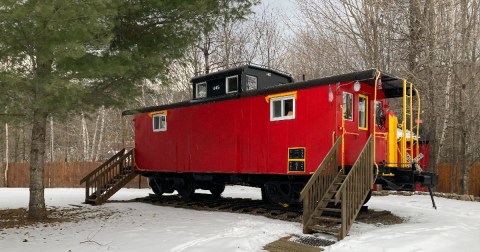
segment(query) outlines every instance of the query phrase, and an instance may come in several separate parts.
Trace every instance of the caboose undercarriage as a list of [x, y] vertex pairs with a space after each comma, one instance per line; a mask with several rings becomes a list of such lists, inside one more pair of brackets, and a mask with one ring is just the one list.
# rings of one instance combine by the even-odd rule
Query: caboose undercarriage
[[262, 199], [267, 202], [274, 204], [288, 205], [301, 203], [299, 198], [300, 192], [308, 181], [311, 175], [294, 175], [296, 176], [282, 175], [250, 174], [238, 174], [184, 173], [144, 172], [140, 175], [147, 177], [150, 186], [156, 195], [161, 195], [165, 193], [172, 193], [176, 190], [180, 196], [186, 198], [193, 196], [195, 189], [209, 190], [213, 195], [218, 196], [224, 191], [226, 185], [242, 185], [261, 188], [262, 195]]

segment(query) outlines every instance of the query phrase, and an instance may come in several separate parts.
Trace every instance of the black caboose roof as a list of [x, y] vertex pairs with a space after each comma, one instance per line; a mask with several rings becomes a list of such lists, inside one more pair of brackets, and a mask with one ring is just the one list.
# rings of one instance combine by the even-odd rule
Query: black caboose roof
[[[158, 111], [182, 107], [192, 106], [200, 104], [216, 102], [238, 98], [272, 94], [291, 91], [313, 87], [327, 85], [341, 82], [360, 81], [368, 84], [374, 86], [375, 77], [377, 72], [376, 68], [362, 71], [332, 76], [300, 82], [291, 83], [283, 85], [275, 86], [262, 89], [247, 91], [239, 93], [227, 94], [223, 96], [200, 99], [194, 99], [177, 103], [164, 105], [147, 107], [123, 111], [121, 115], [132, 115], [141, 113]], [[381, 73], [380, 78], [382, 82], [382, 88], [387, 98], [403, 97], [403, 79], [394, 76], [386, 73]], [[201, 76], [194, 78], [197, 80], [203, 76]]]

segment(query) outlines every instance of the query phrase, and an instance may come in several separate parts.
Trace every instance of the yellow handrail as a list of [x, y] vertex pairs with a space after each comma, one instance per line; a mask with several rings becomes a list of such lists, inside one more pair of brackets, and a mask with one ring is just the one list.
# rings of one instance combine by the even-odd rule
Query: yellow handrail
[[407, 111], [406, 112], [407, 106], [407, 98], [406, 100], [407, 92], [407, 82], [404, 78], [403, 82], [403, 86], [402, 107], [402, 131], [401, 146], [400, 151], [402, 155], [401, 156], [401, 162], [399, 162], [403, 164], [407, 162], [406, 158], [406, 119], [407, 119], [406, 115]]
[[375, 139], [376, 133], [376, 115], [377, 107], [376, 109], [377, 94], [377, 90], [378, 80], [380, 76], [380, 70], [379, 72], [377, 68], [376, 71], [376, 75], [374, 85], [374, 94], [373, 107], [374, 105], [373, 114], [373, 137], [374, 135], [373, 144], [373, 159], [376, 165], [376, 151], [375, 153], [376, 147], [376, 143]]

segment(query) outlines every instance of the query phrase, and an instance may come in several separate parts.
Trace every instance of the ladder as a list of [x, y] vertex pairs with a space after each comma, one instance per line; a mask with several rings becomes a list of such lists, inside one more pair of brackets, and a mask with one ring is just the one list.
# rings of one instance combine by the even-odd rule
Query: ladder
[[316, 171], [312, 176], [302, 191], [300, 197], [303, 202], [303, 232], [308, 233], [317, 232], [330, 234], [336, 236], [338, 240], [343, 239], [347, 234], [371, 190], [374, 180], [373, 139], [372, 134], [367, 141], [363, 149], [348, 174], [338, 168], [339, 144], [342, 140], [341, 137], [337, 140]]
[[85, 183], [85, 203], [96, 205], [99, 205], [104, 203], [114, 194], [134, 178], [137, 176], [134, 167], [134, 149], [132, 149], [125, 154], [126, 149], [123, 149], [116, 154], [93, 171], [83, 178], [80, 182], [80, 184]]

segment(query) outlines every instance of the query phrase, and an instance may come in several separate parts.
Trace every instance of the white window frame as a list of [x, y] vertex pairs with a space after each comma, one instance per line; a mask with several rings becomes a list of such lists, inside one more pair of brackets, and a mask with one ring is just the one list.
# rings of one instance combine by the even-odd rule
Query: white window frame
[[[153, 132], [159, 132], [166, 131], [167, 129], [167, 118], [166, 114], [156, 114], [152, 116], [152, 126]], [[162, 117], [165, 118], [165, 124], [163, 128], [161, 124], [161, 119]], [[155, 121], [158, 117], [158, 128], [155, 128]]]
[[[347, 121], [353, 121], [354, 117], [354, 107], [353, 102], [354, 104], [354, 98], [352, 93], [347, 92], [343, 92], [342, 95], [342, 105], [343, 109], [342, 114], [343, 119]], [[346, 95], [351, 97], [351, 118], [347, 118], [345, 117], [346, 111], [346, 106], [343, 106], [346, 104], [345, 99], [345, 97]]]
[[[246, 89], [247, 91], [252, 90], [254, 90], [258, 89], [258, 78], [256, 76], [250, 75], [246, 75]], [[249, 89], [249, 78], [254, 79], [255, 81], [255, 87], [253, 89]]]
[[[239, 80], [238, 75], [233, 75], [235, 76], [231, 76], [227, 77], [225, 81], [226, 91], [227, 95], [229, 93], [234, 93], [238, 92], [239, 88]], [[237, 89], [233, 91], [230, 91], [229, 88], [229, 84], [228, 86], [229, 80], [229, 79], [233, 79], [234, 77], [236, 80], [236, 85]]]
[[[201, 83], [196, 83], [196, 89], [195, 87], [196, 91], [194, 92], [196, 92], [195, 97], [198, 98], [206, 98], [207, 96], [207, 83], [205, 82], [199, 82]], [[201, 85], [205, 85], [205, 96], [200, 96], [199, 93], [199, 86]]]
[[[273, 98], [270, 99], [270, 121], [274, 121], [289, 120], [295, 119], [296, 111], [296, 107], [295, 96], [291, 95], [287, 96], [285, 96]], [[284, 115], [285, 113], [284, 108], [285, 110], [285, 108], [284, 104], [286, 100], [292, 100], [293, 102], [292, 111], [292, 115]], [[278, 117], [274, 117], [274, 105], [275, 101], [281, 101], [281, 115], [283, 116]]]

